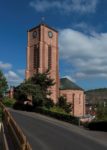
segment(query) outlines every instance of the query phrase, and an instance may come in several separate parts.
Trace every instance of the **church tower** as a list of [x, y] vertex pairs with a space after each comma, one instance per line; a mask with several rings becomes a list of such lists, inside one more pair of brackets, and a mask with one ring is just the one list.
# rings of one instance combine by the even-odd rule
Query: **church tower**
[[50, 76], [53, 80], [54, 78], [55, 85], [51, 87], [51, 93], [52, 91], [51, 97], [54, 101], [55, 102], [57, 101], [59, 94], [59, 72], [58, 67], [59, 63], [58, 60], [58, 32], [54, 29], [50, 27], [45, 24], [41, 24], [36, 27], [29, 30], [28, 31], [28, 36], [27, 53], [27, 62], [26, 75], [26, 79], [27, 79], [33, 76], [34, 73], [39, 73], [37, 72], [44, 73], [48, 68], [50, 72]]

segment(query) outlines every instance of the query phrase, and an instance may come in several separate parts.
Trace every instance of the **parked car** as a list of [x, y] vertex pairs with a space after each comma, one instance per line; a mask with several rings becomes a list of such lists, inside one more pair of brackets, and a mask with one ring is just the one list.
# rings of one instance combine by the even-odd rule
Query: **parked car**
[[80, 121], [83, 123], [90, 122], [96, 117], [89, 114], [86, 115], [80, 118]]

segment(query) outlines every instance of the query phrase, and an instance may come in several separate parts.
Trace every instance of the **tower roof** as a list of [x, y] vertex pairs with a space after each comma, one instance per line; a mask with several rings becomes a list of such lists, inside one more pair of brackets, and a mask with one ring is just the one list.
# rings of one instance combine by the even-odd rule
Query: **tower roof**
[[60, 81], [60, 90], [83, 90], [83, 89], [70, 80], [71, 79], [65, 78], [61, 78]]
[[35, 29], [40, 27], [41, 26], [47, 27], [48, 28], [56, 32], [58, 32], [58, 31], [44, 23], [40, 23], [39, 25], [28, 30], [28, 32], [30, 32]]

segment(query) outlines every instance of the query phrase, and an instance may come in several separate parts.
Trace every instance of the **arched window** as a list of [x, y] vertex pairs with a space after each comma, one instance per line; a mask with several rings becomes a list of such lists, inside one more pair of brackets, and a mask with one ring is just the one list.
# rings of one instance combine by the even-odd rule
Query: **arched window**
[[39, 68], [40, 66], [40, 56], [39, 45], [35, 45], [34, 48], [34, 68]]
[[52, 61], [52, 48], [50, 44], [48, 47], [48, 69], [51, 69]]
[[79, 94], [79, 105], [81, 102], [81, 94]]

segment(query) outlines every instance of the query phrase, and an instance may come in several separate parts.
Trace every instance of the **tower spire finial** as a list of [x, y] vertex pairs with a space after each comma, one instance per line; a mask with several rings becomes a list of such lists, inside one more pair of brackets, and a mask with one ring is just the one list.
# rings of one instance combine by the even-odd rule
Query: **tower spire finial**
[[45, 17], [43, 15], [41, 18], [41, 23], [44, 23], [45, 19]]

